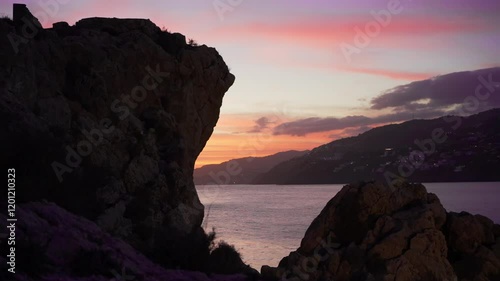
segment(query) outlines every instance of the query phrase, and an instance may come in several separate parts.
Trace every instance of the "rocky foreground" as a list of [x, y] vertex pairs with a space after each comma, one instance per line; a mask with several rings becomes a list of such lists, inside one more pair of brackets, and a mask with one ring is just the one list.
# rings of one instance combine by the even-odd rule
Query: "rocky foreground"
[[[16, 280], [77, 280], [81, 281], [100, 280], [176, 280], [180, 281], [195, 280], [203, 281], [218, 280], [237, 281], [242, 280], [348, 280], [441, 281], [450, 280], [491, 281], [500, 280], [500, 227], [484, 216], [462, 213], [447, 213], [435, 195], [427, 192], [423, 185], [406, 183], [391, 188], [383, 184], [371, 182], [345, 186], [327, 205], [307, 230], [299, 248], [281, 261], [277, 268], [263, 266], [262, 276], [243, 274], [222, 275], [167, 268], [152, 261], [127, 243], [102, 230], [98, 225], [82, 217], [72, 214], [53, 203], [37, 202], [23, 204], [18, 208], [17, 241], [19, 255]], [[9, 280], [10, 276], [6, 269], [7, 259], [0, 255], [0, 280]], [[5, 229], [7, 221], [6, 215], [0, 214], [0, 228]], [[234, 263], [234, 260], [219, 260], [218, 263]]]
[[462, 280], [487, 281], [500, 280], [500, 226], [483, 216], [464, 213], [447, 213], [436, 195], [427, 192], [423, 185], [406, 183], [391, 187], [380, 183], [368, 182], [345, 186], [326, 206], [307, 230], [299, 248], [281, 261], [276, 269], [265, 265], [262, 269], [262, 273], [265, 278], [271, 280], [329, 280], [342, 281], [352, 280], [431, 281], [435, 280], [444, 281]]
[[[36, 281], [41, 280], [50, 281], [142, 281], [208, 281], [212, 280], [231, 281], [240, 281], [247, 280], [246, 276], [242, 274], [225, 275], [207, 274], [200, 272], [171, 269], [167, 269], [153, 262], [124, 241], [107, 233], [94, 223], [86, 219], [68, 212], [53, 203], [41, 202], [22, 204], [17, 210], [18, 220], [16, 232], [17, 251], [16, 270], [15, 275], [7, 271], [7, 261], [5, 255], [0, 256], [0, 280]], [[0, 214], [0, 226], [5, 230], [7, 220], [6, 215]]]

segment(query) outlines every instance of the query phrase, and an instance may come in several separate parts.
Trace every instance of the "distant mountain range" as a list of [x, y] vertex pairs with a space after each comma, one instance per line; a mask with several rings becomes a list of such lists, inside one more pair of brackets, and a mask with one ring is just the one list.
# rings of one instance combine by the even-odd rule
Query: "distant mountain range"
[[494, 109], [467, 117], [447, 116], [430, 120], [412, 120], [400, 124], [388, 125], [372, 129], [355, 137], [344, 138], [318, 147], [303, 156], [282, 162], [254, 180], [254, 184], [312, 184], [345, 183], [374, 179], [391, 181], [396, 178], [404, 178], [411, 181], [426, 182], [489, 181], [500, 181], [500, 109]]
[[248, 157], [235, 159], [218, 164], [205, 165], [194, 170], [194, 181], [196, 185], [207, 184], [250, 184], [254, 182], [256, 178], [267, 172], [278, 164], [292, 159], [298, 157], [305, 155], [308, 151], [293, 151], [286, 151], [263, 157]]
[[264, 157], [250, 157], [231, 160], [220, 164], [208, 165], [194, 170], [194, 184], [336, 184], [375, 179], [384, 181], [404, 178], [411, 181], [426, 182], [496, 181], [500, 181], [500, 109], [493, 109], [469, 117], [447, 116], [430, 120], [413, 120], [402, 123], [377, 127], [357, 136], [340, 139], [318, 147], [310, 151], [287, 151]]

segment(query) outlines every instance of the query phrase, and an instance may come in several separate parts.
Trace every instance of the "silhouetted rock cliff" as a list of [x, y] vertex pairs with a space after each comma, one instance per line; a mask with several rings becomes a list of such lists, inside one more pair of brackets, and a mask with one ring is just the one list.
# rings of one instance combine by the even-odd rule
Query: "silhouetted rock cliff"
[[335, 280], [339, 281], [360, 280], [427, 281], [434, 280], [470, 280], [485, 281], [500, 280], [500, 225], [496, 225], [486, 217], [464, 213], [459, 214], [446, 212], [436, 195], [427, 192], [423, 185], [404, 183], [393, 186], [372, 182], [347, 185], [329, 202], [307, 230], [299, 248], [283, 259], [277, 268], [263, 266], [261, 274], [269, 279], [304, 280]]
[[195, 160], [209, 138], [218, 119], [223, 97], [235, 79], [222, 58], [213, 47], [188, 45], [182, 34], [165, 32], [148, 20], [141, 19], [91, 18], [80, 20], [73, 26], [59, 22], [50, 29], [41, 29], [27, 10], [20, 9], [13, 20], [0, 19], [0, 117], [2, 157], [3, 167], [16, 168], [17, 194], [18, 203], [36, 201], [43, 199], [53, 202], [71, 212], [96, 222], [100, 227], [115, 236], [120, 237], [148, 256], [165, 265], [187, 268], [197, 267], [196, 254], [205, 246], [197, 243], [205, 236], [201, 226], [204, 210], [197, 196], [192, 179]]

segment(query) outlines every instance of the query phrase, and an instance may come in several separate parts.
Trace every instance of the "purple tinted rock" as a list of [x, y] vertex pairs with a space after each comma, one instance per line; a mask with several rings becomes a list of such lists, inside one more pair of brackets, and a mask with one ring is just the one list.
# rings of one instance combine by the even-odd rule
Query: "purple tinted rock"
[[[16, 268], [15, 280], [24, 281], [40, 280], [49, 281], [92, 281], [111, 280], [112, 278], [133, 281], [137, 280], [160, 281], [166, 280], [189, 281], [207, 281], [212, 280], [233, 281], [246, 280], [245, 275], [214, 275], [209, 278], [205, 273], [166, 269], [154, 263], [122, 240], [113, 237], [99, 228], [95, 223], [70, 213], [53, 203], [42, 203], [35, 202], [19, 205], [17, 209], [16, 242], [18, 262]], [[37, 265], [38, 271], [21, 263], [25, 261], [22, 256], [28, 257]], [[0, 214], [0, 226], [5, 229], [7, 220], [5, 214]], [[5, 264], [4, 258], [0, 256], [0, 261]]]

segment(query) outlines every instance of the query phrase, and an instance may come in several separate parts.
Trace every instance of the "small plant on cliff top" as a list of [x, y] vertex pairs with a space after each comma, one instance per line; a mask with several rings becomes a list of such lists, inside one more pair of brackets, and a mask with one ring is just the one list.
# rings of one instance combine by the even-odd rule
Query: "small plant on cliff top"
[[193, 47], [198, 46], [198, 44], [194, 39], [190, 38], [188, 41], [188, 45], [193, 46]]
[[8, 16], [4, 14], [0, 14], [0, 20], [12, 21], [12, 19]]

